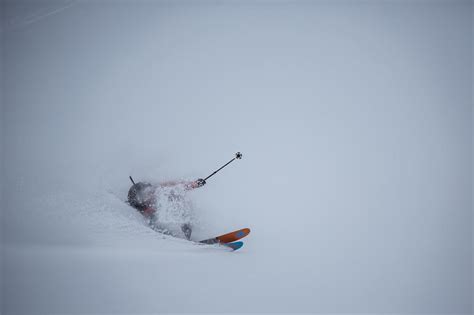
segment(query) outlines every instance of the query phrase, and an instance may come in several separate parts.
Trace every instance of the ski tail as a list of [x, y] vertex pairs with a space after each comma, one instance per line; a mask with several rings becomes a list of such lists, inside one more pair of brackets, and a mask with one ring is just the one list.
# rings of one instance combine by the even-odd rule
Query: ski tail
[[223, 245], [230, 248], [234, 251], [235, 251], [241, 248], [242, 247], [244, 243], [241, 241], [236, 241], [238, 242], [227, 243], [221, 244]]

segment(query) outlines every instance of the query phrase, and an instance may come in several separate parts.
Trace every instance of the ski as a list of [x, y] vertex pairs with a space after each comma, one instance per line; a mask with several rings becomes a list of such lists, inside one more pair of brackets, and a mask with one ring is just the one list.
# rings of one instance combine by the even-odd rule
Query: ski
[[208, 244], [226, 244], [234, 242], [240, 239], [245, 237], [250, 233], [250, 229], [248, 228], [245, 228], [238, 230], [225, 234], [212, 238], [200, 241], [199, 243]]
[[240, 241], [236, 242], [228, 243], [223, 243], [222, 245], [230, 248], [234, 251], [235, 251], [241, 248], [242, 247], [244, 243]]

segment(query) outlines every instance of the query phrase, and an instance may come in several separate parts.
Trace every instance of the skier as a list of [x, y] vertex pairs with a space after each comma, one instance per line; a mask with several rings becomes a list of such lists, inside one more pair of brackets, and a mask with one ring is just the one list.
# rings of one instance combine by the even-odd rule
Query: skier
[[[129, 190], [128, 195], [128, 203], [140, 212], [143, 216], [153, 222], [155, 219], [155, 213], [160, 209], [157, 209], [156, 198], [160, 191], [169, 188], [181, 186], [187, 191], [204, 186], [207, 182], [203, 179], [198, 179], [194, 181], [169, 181], [154, 185], [144, 182], [135, 183], [131, 177], [130, 178], [133, 184]], [[190, 224], [186, 223], [181, 225], [181, 229], [188, 240], [190, 239], [192, 231]], [[178, 201], [182, 200], [184, 196], [174, 193], [167, 196], [170, 201]]]
[[[242, 153], [236, 152], [234, 158], [229, 161], [204, 179], [200, 178], [194, 181], [170, 181], [161, 183], [157, 185], [153, 185], [149, 183], [143, 182], [135, 183], [130, 175], [129, 177], [133, 185], [130, 187], [128, 194], [128, 203], [149, 219], [151, 223], [156, 223], [156, 218], [155, 213], [161, 209], [158, 209], [160, 202], [157, 202], [157, 197], [164, 195], [165, 199], [167, 198], [169, 202], [180, 205], [179, 204], [184, 202], [183, 192], [204, 186], [206, 181], [235, 160], [242, 159]], [[181, 229], [188, 240], [189, 240], [192, 232], [189, 222], [181, 225]], [[171, 189], [175, 187], [177, 189]]]

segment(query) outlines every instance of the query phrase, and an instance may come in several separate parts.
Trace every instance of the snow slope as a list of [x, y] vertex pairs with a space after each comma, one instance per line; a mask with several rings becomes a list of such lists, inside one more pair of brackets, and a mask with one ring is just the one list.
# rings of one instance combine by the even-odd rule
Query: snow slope
[[[10, 314], [58, 313], [275, 312], [469, 313], [472, 308], [472, 126], [471, 77], [472, 3], [464, 1], [427, 3], [363, 2], [201, 2], [5, 1], [2, 8], [2, 221], [1, 313]], [[127, 176], [154, 182], [204, 177], [229, 160], [237, 150], [245, 156], [211, 179], [205, 187], [189, 193], [196, 226], [193, 238], [202, 239], [243, 227], [253, 229], [241, 250], [233, 253], [164, 236], [149, 229], [141, 215], [124, 203], [130, 183]]]

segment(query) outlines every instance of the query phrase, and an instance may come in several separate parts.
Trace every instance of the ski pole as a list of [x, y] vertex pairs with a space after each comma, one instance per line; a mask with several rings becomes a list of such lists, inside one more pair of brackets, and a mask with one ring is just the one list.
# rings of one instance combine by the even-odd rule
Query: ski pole
[[235, 157], [218, 169], [211, 174], [203, 180], [205, 181], [207, 180], [218, 172], [232, 162], [237, 159], [241, 159], [242, 157], [242, 153], [238, 152], [235, 155]]

